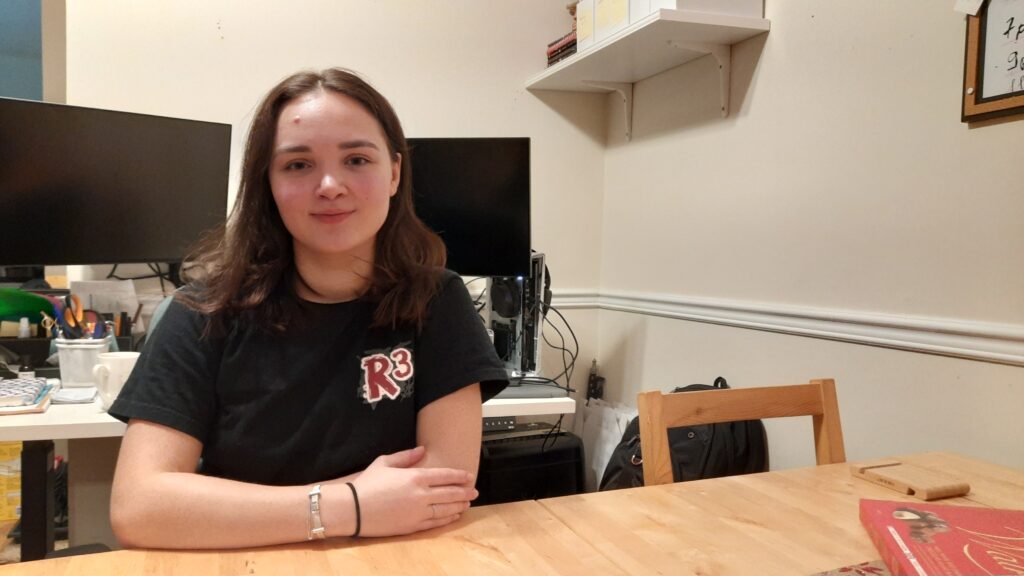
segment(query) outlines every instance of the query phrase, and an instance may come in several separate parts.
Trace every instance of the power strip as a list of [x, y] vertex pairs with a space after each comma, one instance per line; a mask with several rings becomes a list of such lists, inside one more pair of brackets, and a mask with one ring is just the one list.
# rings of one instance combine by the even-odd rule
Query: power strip
[[516, 416], [508, 416], [504, 417], [483, 417], [483, 432], [504, 431], [514, 430], [516, 428], [517, 420]]
[[543, 422], [528, 422], [515, 425], [512, 429], [505, 430], [485, 432], [483, 436], [483, 443], [505, 442], [517, 439], [525, 439], [544, 436], [555, 436], [566, 432], [563, 430], [554, 433], [555, 425]]

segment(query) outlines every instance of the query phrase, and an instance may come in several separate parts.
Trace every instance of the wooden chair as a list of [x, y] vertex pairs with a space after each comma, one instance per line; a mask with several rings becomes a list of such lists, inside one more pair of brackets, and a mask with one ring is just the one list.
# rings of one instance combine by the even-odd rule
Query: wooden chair
[[660, 390], [638, 393], [639, 426], [643, 456], [643, 473], [646, 485], [666, 484], [674, 482], [667, 433], [669, 428], [754, 419], [812, 415], [817, 465], [846, 462], [845, 452], [834, 380], [821, 379], [805, 384], [769, 387], [727, 389], [663, 394]]

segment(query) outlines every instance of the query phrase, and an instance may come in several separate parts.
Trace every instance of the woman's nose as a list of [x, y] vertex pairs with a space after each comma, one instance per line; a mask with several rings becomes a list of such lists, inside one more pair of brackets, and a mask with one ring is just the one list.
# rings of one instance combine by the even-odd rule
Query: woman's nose
[[327, 171], [321, 176], [317, 191], [318, 195], [325, 198], [330, 199], [337, 197], [345, 192], [344, 186], [339, 176], [329, 171]]

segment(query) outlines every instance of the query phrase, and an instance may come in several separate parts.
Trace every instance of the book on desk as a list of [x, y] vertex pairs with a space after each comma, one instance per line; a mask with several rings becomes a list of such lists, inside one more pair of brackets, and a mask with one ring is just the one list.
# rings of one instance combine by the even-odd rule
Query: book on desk
[[49, 405], [56, 387], [53, 383], [49, 382], [44, 378], [15, 378], [13, 379], [0, 379], [0, 415], [11, 414], [37, 413], [45, 411]]
[[861, 499], [860, 504], [860, 519], [891, 573], [900, 576], [950, 576], [984, 574], [1024, 574], [1024, 510], [1017, 510], [913, 502]]

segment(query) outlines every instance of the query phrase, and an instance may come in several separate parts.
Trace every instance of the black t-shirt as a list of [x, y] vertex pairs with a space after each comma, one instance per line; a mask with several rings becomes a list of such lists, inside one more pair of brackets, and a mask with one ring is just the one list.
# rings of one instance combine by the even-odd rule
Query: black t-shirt
[[208, 318], [174, 300], [146, 343], [135, 369], [108, 413], [123, 421], [135, 418], [159, 423], [192, 435], [202, 443], [202, 473], [262, 484], [293, 485], [328, 480], [364, 469], [379, 455], [415, 447], [417, 412], [432, 401], [479, 381], [484, 402], [507, 385], [507, 375], [459, 276], [447, 271], [439, 293], [432, 301], [422, 330], [369, 328], [375, 305], [361, 300], [336, 304], [299, 303], [305, 321], [281, 334], [237, 321], [220, 337], [201, 337]]

